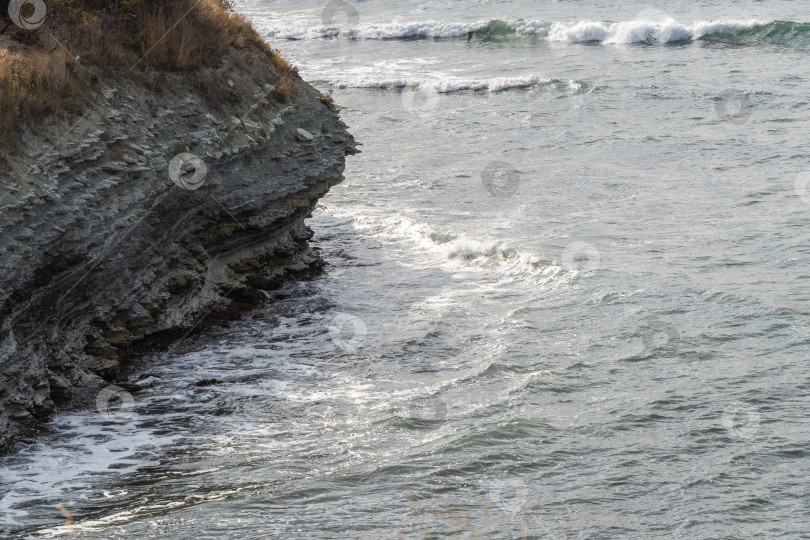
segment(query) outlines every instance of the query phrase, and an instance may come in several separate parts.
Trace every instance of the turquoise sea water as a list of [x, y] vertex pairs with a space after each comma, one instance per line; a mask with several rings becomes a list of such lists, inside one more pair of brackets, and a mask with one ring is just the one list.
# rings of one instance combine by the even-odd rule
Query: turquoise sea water
[[[349, 160], [345, 181], [325, 198], [310, 222], [329, 268], [321, 278], [271, 293], [274, 302], [242, 321], [191, 344], [184, 353], [156, 359], [132, 378], [151, 387], [137, 394], [131, 416], [91, 412], [58, 416], [50, 433], [20, 454], [0, 459], [0, 531], [9, 537], [166, 538], [810, 538], [808, 263], [810, 259], [810, 153], [808, 149], [810, 18], [801, 2], [449, 2], [279, 2], [240, 0], [235, 5], [320, 90], [333, 92], [364, 153]], [[56, 504], [63, 504], [74, 518], [69, 528]]]

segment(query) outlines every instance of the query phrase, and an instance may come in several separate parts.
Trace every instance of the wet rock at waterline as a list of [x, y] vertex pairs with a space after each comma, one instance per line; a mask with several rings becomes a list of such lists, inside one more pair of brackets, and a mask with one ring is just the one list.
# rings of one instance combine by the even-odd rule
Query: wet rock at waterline
[[117, 378], [122, 360], [174, 341], [210, 322], [226, 319], [259, 303], [264, 297], [259, 290], [276, 287], [283, 280], [318, 269], [320, 258], [306, 243], [311, 234], [304, 223], [320, 197], [342, 180], [345, 156], [355, 152], [354, 142], [334, 110], [320, 101], [320, 94], [294, 75], [295, 95], [285, 103], [273, 99], [274, 87], [255, 83], [254, 70], [269, 59], [257, 54], [248, 62], [225, 58], [220, 67], [239, 85], [238, 101], [213, 108], [181, 75], [168, 75], [166, 86], [173, 91], [156, 92], [129, 80], [106, 80], [89, 108], [69, 118], [52, 118], [23, 132], [19, 146], [4, 156], [7, 164], [0, 177], [0, 314], [0, 450], [11, 450], [15, 436], [32, 429], [60, 406], [92, 407], [98, 390]]

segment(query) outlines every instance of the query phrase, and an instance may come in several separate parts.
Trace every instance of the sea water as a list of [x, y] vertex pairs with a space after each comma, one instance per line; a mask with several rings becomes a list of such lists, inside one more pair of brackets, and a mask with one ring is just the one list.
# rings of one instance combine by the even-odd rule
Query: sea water
[[17, 454], [0, 459], [0, 529], [11, 538], [591, 538], [810, 538], [809, 264], [810, 260], [810, 97], [810, 16], [801, 2], [453, 1], [283, 2], [237, 0], [236, 7], [320, 91], [330, 91], [364, 152], [348, 161], [346, 180], [321, 201], [310, 223], [328, 268], [320, 278], [271, 292], [268, 306], [146, 365], [131, 378], [149, 388], [135, 394], [131, 411], [60, 414], [48, 433]]

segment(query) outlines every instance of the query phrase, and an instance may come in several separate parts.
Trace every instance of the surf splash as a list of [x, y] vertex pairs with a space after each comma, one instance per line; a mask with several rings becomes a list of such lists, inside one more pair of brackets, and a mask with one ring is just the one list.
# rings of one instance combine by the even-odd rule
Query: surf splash
[[300, 21], [290, 26], [266, 27], [264, 32], [268, 38], [280, 40], [300, 40], [329, 38], [355, 40], [459, 39], [505, 39], [527, 36], [543, 38], [553, 42], [568, 43], [596, 42], [606, 44], [655, 43], [672, 43], [708, 39], [718, 39], [732, 42], [747, 41], [780, 42], [807, 39], [810, 34], [810, 23], [783, 21], [764, 22], [755, 19], [745, 20], [703, 20], [685, 24], [670, 18], [661, 20], [640, 20], [613, 22], [584, 20], [573, 22], [554, 22], [530, 20], [505, 21], [501, 20], [483, 20], [472, 22], [457, 22], [435, 21], [377, 23], [343, 27], [336, 26], [308, 25]]

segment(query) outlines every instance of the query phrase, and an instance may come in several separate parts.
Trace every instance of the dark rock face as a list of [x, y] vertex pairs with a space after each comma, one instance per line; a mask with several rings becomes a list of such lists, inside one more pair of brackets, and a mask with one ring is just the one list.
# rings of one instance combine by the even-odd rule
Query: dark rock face
[[[212, 107], [176, 74], [165, 82], [173, 90], [156, 93], [132, 82], [109, 82], [79, 118], [52, 119], [25, 133], [20, 148], [6, 159], [9, 167], [0, 173], [0, 441], [0, 451], [12, 448], [14, 438], [50, 415], [59, 405], [89, 406], [101, 388], [117, 378], [121, 359], [182, 337], [206, 323], [227, 318], [258, 304], [264, 297], [260, 289], [276, 287], [283, 280], [318, 267], [320, 258], [306, 244], [311, 234], [304, 223], [320, 197], [341, 180], [346, 156], [355, 152], [354, 142], [335, 112], [320, 101], [318, 92], [296, 78], [296, 95], [283, 105], [273, 101], [274, 87], [256, 82], [250, 66], [231, 67], [224, 76], [237, 97], [225, 107]], [[168, 167], [179, 153], [199, 156], [207, 170], [199, 187], [200, 166], [171, 181]]]

